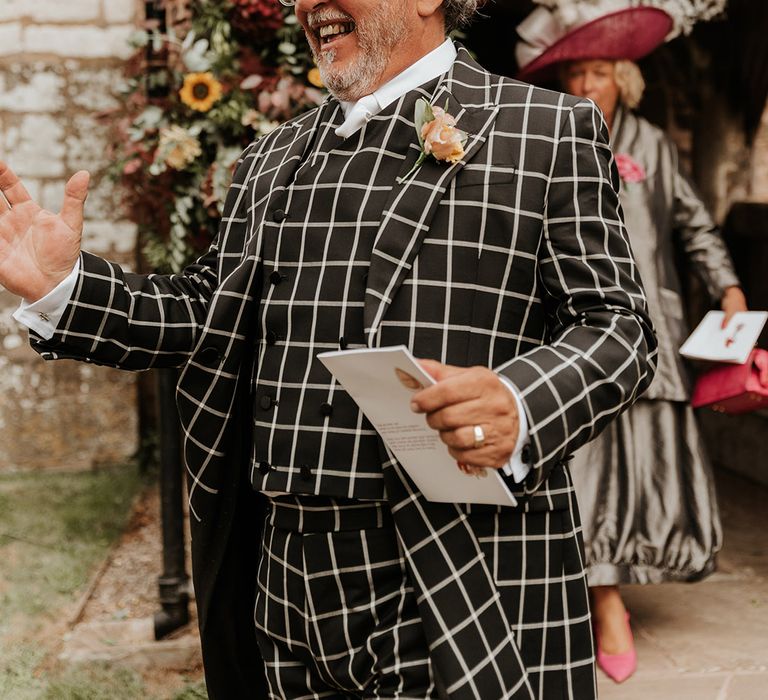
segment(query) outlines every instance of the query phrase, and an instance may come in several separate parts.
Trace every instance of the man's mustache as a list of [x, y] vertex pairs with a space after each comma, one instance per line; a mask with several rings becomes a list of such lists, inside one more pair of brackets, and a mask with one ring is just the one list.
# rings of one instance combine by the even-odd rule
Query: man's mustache
[[307, 23], [310, 28], [314, 30], [319, 25], [329, 22], [354, 22], [353, 18], [349, 15], [341, 11], [329, 8], [326, 8], [311, 12], [307, 16]]

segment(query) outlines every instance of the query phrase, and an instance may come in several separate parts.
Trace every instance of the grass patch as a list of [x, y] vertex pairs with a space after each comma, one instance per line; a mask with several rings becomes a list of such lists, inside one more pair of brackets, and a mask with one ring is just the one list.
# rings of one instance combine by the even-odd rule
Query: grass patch
[[146, 484], [135, 465], [129, 464], [85, 472], [0, 474], [0, 700], [173, 700], [208, 700], [204, 684], [192, 678], [182, 688], [168, 689], [160, 697], [151, 692], [140, 674], [128, 669], [97, 663], [64, 666], [54, 658], [63, 628], [61, 616], [71, 614], [73, 604], [126, 526], [132, 502]]
[[77, 473], [32, 473], [0, 475], [0, 604], [0, 638], [12, 632], [14, 636], [38, 626], [65, 604], [86, 584], [94, 568], [124, 528], [132, 500], [141, 487], [141, 478], [135, 465], [122, 466]]

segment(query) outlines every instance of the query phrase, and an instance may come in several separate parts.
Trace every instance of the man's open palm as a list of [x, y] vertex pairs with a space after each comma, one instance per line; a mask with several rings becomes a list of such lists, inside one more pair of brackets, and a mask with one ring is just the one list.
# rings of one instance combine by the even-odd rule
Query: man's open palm
[[84, 204], [88, 193], [89, 175], [86, 171], [77, 172], [67, 183], [62, 207], [59, 214], [54, 214], [43, 209], [32, 199], [24, 186], [13, 171], [0, 160], [0, 190], [4, 197], [0, 197], [0, 283], [11, 292], [30, 301], [35, 301], [48, 293], [70, 274], [79, 256], [84, 214]]

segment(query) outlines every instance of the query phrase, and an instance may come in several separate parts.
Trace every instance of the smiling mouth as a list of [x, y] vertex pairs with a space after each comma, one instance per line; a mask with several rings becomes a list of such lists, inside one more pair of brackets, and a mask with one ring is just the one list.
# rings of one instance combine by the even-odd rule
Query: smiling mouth
[[320, 45], [324, 47], [346, 36], [355, 30], [355, 23], [350, 21], [325, 24], [316, 29], [315, 33], [320, 43]]

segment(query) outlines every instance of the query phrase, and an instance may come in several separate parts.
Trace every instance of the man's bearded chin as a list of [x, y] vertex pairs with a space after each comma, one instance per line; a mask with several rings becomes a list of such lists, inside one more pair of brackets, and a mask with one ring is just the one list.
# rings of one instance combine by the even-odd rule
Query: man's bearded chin
[[333, 95], [343, 101], [355, 101], [364, 96], [370, 94], [379, 86], [380, 80], [389, 62], [393, 50], [406, 34], [405, 24], [402, 17], [390, 18], [387, 10], [389, 2], [381, 2], [375, 15], [355, 27], [358, 54], [356, 59], [343, 68], [336, 66], [336, 51], [333, 47], [325, 48], [310, 39], [310, 45], [324, 84]]

